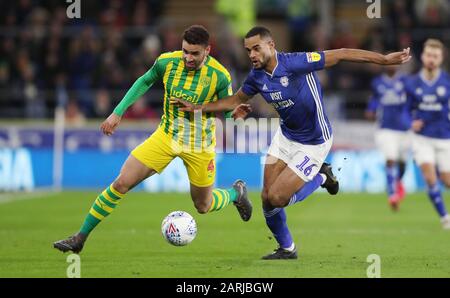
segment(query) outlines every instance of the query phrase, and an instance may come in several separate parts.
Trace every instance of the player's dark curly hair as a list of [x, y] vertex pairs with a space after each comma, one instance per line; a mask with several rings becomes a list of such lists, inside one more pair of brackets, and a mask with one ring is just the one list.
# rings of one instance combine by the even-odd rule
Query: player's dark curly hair
[[183, 39], [190, 44], [208, 46], [209, 44], [209, 34], [205, 27], [204, 27], [200, 25], [192, 25], [184, 31], [183, 35]]
[[249, 30], [245, 36], [245, 38], [248, 38], [259, 35], [262, 38], [272, 38], [272, 34], [271, 34], [270, 30], [265, 27], [261, 26], [256, 26]]

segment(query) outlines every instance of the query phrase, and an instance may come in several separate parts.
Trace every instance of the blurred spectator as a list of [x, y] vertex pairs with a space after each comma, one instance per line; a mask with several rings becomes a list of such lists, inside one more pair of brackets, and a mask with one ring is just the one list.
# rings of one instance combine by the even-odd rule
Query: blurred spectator
[[66, 123], [70, 126], [80, 127], [84, 125], [86, 121], [85, 117], [82, 112], [81, 112], [77, 103], [76, 100], [72, 99], [68, 102], [66, 109]]
[[333, 36], [331, 43], [331, 49], [346, 48], [356, 48], [358, 47], [358, 43], [352, 32], [352, 28], [350, 24], [346, 21], [341, 21], [337, 24], [336, 28], [337, 28]]
[[157, 113], [152, 109], [146, 105], [146, 101], [142, 98], [138, 100], [127, 110], [127, 111], [124, 116], [125, 119], [131, 119], [135, 120], [142, 119], [152, 119], [157, 118], [159, 117]]
[[20, 84], [20, 89], [23, 95], [22, 96], [25, 100], [25, 116], [28, 118], [43, 118], [46, 116], [45, 111], [45, 107], [42, 95], [35, 82], [34, 77], [35, 73], [31, 65], [26, 65], [22, 70], [21, 77], [22, 75], [22, 81]]
[[162, 50], [163, 52], [179, 50], [181, 46], [181, 42], [180, 38], [181, 34], [178, 34], [175, 30], [173, 26], [169, 24], [164, 24], [161, 29], [160, 31], [160, 35], [162, 39]]
[[[413, 27], [414, 23], [414, 15], [412, 11], [411, 1], [403, 0], [398, 0], [394, 1], [391, 1], [388, 3], [389, 7], [388, 9], [390, 22], [393, 30], [409, 28]], [[422, 0], [422, 2], [426, 2], [424, 1]]]
[[100, 46], [94, 32], [94, 30], [91, 26], [87, 26], [81, 29], [80, 35], [71, 42], [69, 50], [69, 59], [68, 64], [70, 76], [69, 79], [69, 89], [75, 92], [81, 111], [88, 116], [92, 116], [93, 100], [93, 96], [92, 92], [93, 84], [93, 74], [99, 63], [100, 57]]
[[157, 58], [161, 53], [161, 42], [157, 35], [153, 34], [149, 34], [143, 41], [142, 46], [142, 53], [141, 53], [145, 60], [145, 64], [149, 66], [153, 65]]
[[291, 47], [293, 51], [311, 51], [315, 50], [313, 42], [313, 37], [312, 28], [314, 21], [315, 8], [314, 3], [317, 1], [307, 0], [290, 0], [287, 9], [287, 14], [289, 18], [289, 23], [291, 38]]
[[[137, 78], [147, 71], [161, 52], [180, 50], [181, 42], [179, 28], [176, 22], [161, 17], [167, 1], [151, 0], [114, 0], [82, 1], [82, 19], [68, 19], [66, 15], [67, 2], [58, 0], [19, 0], [15, 1], [0, 1], [0, 117], [52, 117], [54, 107], [59, 103], [67, 108], [71, 119], [80, 124], [85, 117], [105, 117], [121, 99], [127, 90]], [[242, 46], [242, 38], [249, 28], [257, 24], [257, 13], [264, 18], [261, 23], [273, 23], [278, 32], [290, 31], [291, 49], [278, 49], [296, 51], [323, 50], [332, 48], [353, 47], [382, 52], [388, 52], [412, 46], [417, 61], [424, 40], [430, 36], [439, 38], [448, 45], [450, 39], [450, 2], [446, 0], [400, 0], [383, 2], [383, 17], [380, 22], [361, 18], [358, 14], [346, 13], [342, 14], [336, 13], [340, 6], [347, 10], [354, 2], [356, 9], [368, 6], [359, 0], [333, 1], [333, 12], [323, 13], [323, 2], [308, 0], [248, 0], [242, 1], [216, 0], [212, 6], [230, 26], [223, 26], [218, 17], [218, 26], [210, 28], [212, 48], [211, 55], [220, 61], [231, 73], [234, 91], [238, 88], [247, 75], [250, 65], [247, 54]], [[319, 73], [323, 85], [328, 94], [340, 93], [343, 104], [351, 109], [360, 107], [351, 100], [365, 100], [358, 92], [367, 92], [370, 79], [379, 72], [379, 68], [372, 65], [342, 63], [337, 66]], [[157, 81], [147, 95], [148, 101], [142, 100], [132, 109], [127, 117], [136, 118], [158, 117], [157, 112], [162, 108], [163, 84]], [[320, 24], [325, 15], [334, 16], [332, 20], [335, 30], [329, 38]], [[272, 111], [256, 100], [253, 115], [272, 115]], [[405, 71], [413, 71], [416, 64], [409, 62]], [[198, 16], [199, 23], [215, 16]]]
[[240, 0], [238, 6], [234, 1], [224, 0], [216, 0], [216, 9], [221, 15], [225, 16], [228, 23], [234, 35], [241, 38], [245, 36], [249, 29], [255, 26], [256, 20], [256, 5], [255, 0]]
[[450, 4], [448, 0], [430, 0], [426, 1], [420, 0], [415, 0], [414, 3], [414, 8], [419, 21], [423, 25], [430, 27], [436, 27], [449, 25], [450, 11]]
[[105, 118], [109, 116], [112, 111], [110, 95], [108, 91], [105, 89], [101, 89], [96, 92], [95, 106], [94, 109], [95, 113], [95, 117], [101, 118]]

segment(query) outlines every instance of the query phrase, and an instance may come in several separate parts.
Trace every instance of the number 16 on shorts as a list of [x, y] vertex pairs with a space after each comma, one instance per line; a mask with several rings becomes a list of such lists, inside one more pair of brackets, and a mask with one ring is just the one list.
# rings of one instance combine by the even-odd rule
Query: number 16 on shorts
[[310, 163], [311, 159], [307, 156], [304, 156], [304, 158], [303, 162], [297, 165], [296, 166], [297, 169], [302, 172], [305, 176], [309, 177], [309, 176], [313, 170], [314, 167], [317, 167], [317, 165], [318, 164]]

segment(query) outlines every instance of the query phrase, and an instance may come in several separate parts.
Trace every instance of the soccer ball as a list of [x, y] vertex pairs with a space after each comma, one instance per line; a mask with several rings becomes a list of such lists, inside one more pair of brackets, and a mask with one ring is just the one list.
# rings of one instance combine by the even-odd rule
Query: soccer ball
[[197, 232], [197, 227], [196, 223], [194, 219], [189, 213], [182, 211], [174, 211], [167, 215], [162, 222], [161, 229], [162, 234], [165, 239], [171, 244], [177, 246], [183, 246], [188, 244], [193, 241], [196, 236]]

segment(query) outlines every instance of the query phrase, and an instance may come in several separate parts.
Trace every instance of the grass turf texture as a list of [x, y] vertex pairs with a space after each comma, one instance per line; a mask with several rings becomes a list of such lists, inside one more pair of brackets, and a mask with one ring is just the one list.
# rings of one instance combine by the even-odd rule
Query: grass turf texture
[[[381, 277], [450, 277], [450, 231], [442, 231], [438, 218], [424, 193], [408, 195], [397, 214], [390, 212], [385, 195], [344, 194], [333, 197], [323, 194], [315, 194], [305, 201], [287, 208], [289, 226], [299, 248], [299, 259], [284, 261], [264, 261], [259, 258], [274, 249], [276, 244], [264, 222], [258, 192], [251, 193], [255, 213], [249, 222], [243, 223], [233, 205], [219, 212], [203, 215], [197, 214], [188, 194], [153, 194], [136, 192], [128, 194], [112, 215], [105, 219], [90, 236], [81, 255], [81, 277], [88, 277], [366, 277], [367, 255], [378, 254], [381, 258]], [[58, 194], [50, 194], [34, 199], [12, 201], [0, 204], [0, 277], [65, 277], [68, 265], [66, 261], [67, 253], [63, 254], [52, 247], [52, 242], [66, 237], [77, 231], [97, 194], [85, 192], [65, 192]], [[183, 247], [174, 247], [165, 242], [160, 231], [161, 220], [170, 212], [175, 210], [185, 210], [194, 216], [198, 225], [198, 235], [190, 245]]]

